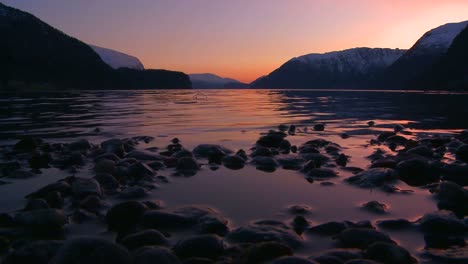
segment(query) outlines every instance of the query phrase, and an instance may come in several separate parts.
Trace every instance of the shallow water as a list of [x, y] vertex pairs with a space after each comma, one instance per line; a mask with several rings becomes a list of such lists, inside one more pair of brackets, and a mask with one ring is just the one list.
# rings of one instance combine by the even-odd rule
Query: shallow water
[[[318, 137], [338, 143], [351, 158], [350, 166], [367, 168], [370, 162], [366, 157], [376, 149], [367, 143], [379, 132], [392, 130], [395, 124], [403, 124], [414, 137], [436, 133], [449, 134], [468, 128], [466, 117], [468, 113], [468, 94], [429, 94], [413, 92], [338, 91], [258, 90], [162, 90], [158, 91], [94, 91], [13, 95], [0, 95], [0, 145], [12, 145], [20, 135], [36, 135], [50, 142], [70, 142], [80, 138], [85, 138], [95, 143], [114, 137], [120, 138], [144, 135], [156, 137], [154, 141], [138, 146], [142, 149], [155, 146], [163, 149], [173, 137], [178, 137], [188, 150], [202, 143], [220, 144], [234, 150], [243, 149], [248, 151], [263, 132], [277, 128], [279, 124], [295, 124], [300, 132], [286, 139], [297, 145]], [[152, 191], [151, 198], [163, 200], [169, 209], [188, 204], [202, 204], [216, 208], [230, 219], [233, 227], [244, 225], [252, 220], [265, 219], [278, 219], [288, 221], [293, 217], [286, 212], [287, 205], [306, 204], [312, 207], [313, 211], [309, 218], [313, 223], [342, 220], [370, 220], [403, 218], [416, 219], [423, 214], [438, 209], [426, 189], [410, 187], [402, 183], [397, 187], [415, 191], [411, 194], [387, 194], [379, 190], [359, 189], [346, 184], [341, 181], [352, 173], [339, 169], [340, 177], [330, 181], [337, 184], [331, 186], [323, 186], [317, 183], [308, 183], [300, 172], [279, 169], [272, 173], [262, 172], [249, 165], [243, 169], [234, 171], [221, 167], [213, 172], [207, 165], [193, 177], [172, 177], [173, 170], [167, 169], [158, 174], [170, 177], [171, 183], [162, 185], [160, 189]], [[24, 180], [11, 180], [11, 184], [1, 186], [0, 211], [11, 211], [21, 208], [25, 202], [24, 195], [70, 174], [56, 169], [48, 169], [36, 178]], [[391, 233], [402, 245], [415, 251], [425, 245], [421, 234]], [[391, 206], [387, 215], [376, 215], [360, 209], [359, 204], [376, 199]], [[303, 251], [305, 255], [320, 249], [326, 244], [309, 243]], [[312, 126], [318, 122], [327, 124], [324, 132], [314, 132]], [[78, 176], [91, 177], [90, 168], [83, 168]], [[343, 140], [339, 135], [345, 131], [352, 137]], [[366, 123], [373, 119], [377, 126], [370, 128]], [[86, 228], [79, 228], [80, 232], [85, 232]]]

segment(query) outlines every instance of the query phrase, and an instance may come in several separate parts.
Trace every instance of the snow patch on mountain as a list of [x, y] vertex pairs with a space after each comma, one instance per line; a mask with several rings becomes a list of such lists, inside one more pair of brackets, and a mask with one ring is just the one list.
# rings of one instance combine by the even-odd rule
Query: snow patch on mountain
[[465, 21], [457, 23], [449, 23], [438, 27], [431, 30], [427, 32], [416, 42], [414, 46], [415, 48], [436, 49], [441, 49], [445, 51], [449, 48], [455, 38], [462, 30], [468, 26], [468, 21]]
[[140, 70], [145, 70], [143, 65], [138, 58], [124, 53], [109, 49], [91, 45], [89, 45], [101, 58], [104, 62], [110, 66], [115, 69], [122, 68], [128, 68]]
[[406, 52], [406, 50], [396, 49], [374, 48], [354, 48], [340, 51], [336, 51], [319, 54], [320, 53], [314, 53], [305, 55], [291, 59], [290, 62], [297, 61], [316, 67], [333, 69], [334, 71], [341, 72], [352, 70], [357, 72], [364, 73], [372, 69], [386, 67], [392, 64]]

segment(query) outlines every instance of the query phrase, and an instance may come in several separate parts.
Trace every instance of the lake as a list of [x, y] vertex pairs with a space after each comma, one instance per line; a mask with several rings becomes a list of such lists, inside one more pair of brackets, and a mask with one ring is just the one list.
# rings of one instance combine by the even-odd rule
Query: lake
[[[299, 146], [312, 139], [322, 138], [340, 145], [343, 153], [350, 157], [347, 167], [369, 168], [371, 161], [368, 157], [380, 148], [385, 154], [396, 154], [385, 145], [370, 144], [380, 133], [393, 130], [396, 125], [404, 126], [403, 136], [409, 139], [418, 139], [433, 135], [452, 135], [468, 128], [468, 94], [428, 93], [409, 91], [336, 91], [278, 90], [160, 90], [156, 91], [93, 91], [20, 94], [4, 94], [0, 96], [0, 142], [2, 159], [6, 162], [8, 148], [25, 135], [37, 136], [50, 143], [68, 143], [85, 138], [95, 145], [107, 139], [141, 136], [155, 137], [151, 142], [138, 144], [136, 148], [163, 151], [173, 138], [178, 138], [185, 149], [190, 150], [200, 144], [218, 144], [235, 151], [242, 149], [249, 153], [262, 133], [278, 129], [279, 125], [296, 125], [296, 133], [285, 138], [293, 145]], [[396, 185], [399, 189], [409, 191], [392, 194], [376, 189], [362, 189], [343, 182], [345, 178], [352, 176], [353, 172], [341, 167], [331, 167], [340, 176], [326, 180], [327, 184], [320, 184], [321, 180], [310, 183], [300, 171], [278, 168], [272, 172], [263, 171], [250, 164], [239, 170], [209, 165], [207, 159], [198, 159], [202, 170], [190, 177], [176, 176], [173, 168], [161, 169], [157, 174], [167, 177], [170, 183], [160, 183], [158, 188], [149, 190], [149, 195], [142, 200], [161, 200], [169, 210], [185, 205], [205, 205], [220, 211], [229, 221], [232, 229], [256, 220], [275, 219], [289, 224], [294, 217], [286, 209], [292, 205], [307, 205], [312, 208], [308, 219], [313, 225], [330, 221], [356, 221], [406, 218], [414, 221], [426, 213], [436, 211], [438, 206], [428, 189], [410, 186], [400, 181]], [[26, 203], [24, 196], [47, 184], [68, 176], [94, 177], [92, 165], [85, 165], [76, 172], [54, 168], [46, 169], [32, 179], [8, 179], [9, 184], [1, 185], [0, 212], [12, 212], [22, 208]], [[390, 236], [417, 256], [424, 246], [423, 234], [415, 231], [387, 231]], [[329, 238], [312, 236], [304, 237], [306, 245], [296, 252], [308, 256], [330, 247], [334, 242]], [[70, 236], [99, 232], [106, 236], [105, 226], [97, 222], [69, 226]], [[387, 204], [388, 214], [376, 214], [360, 208], [361, 204], [374, 200]], [[447, 152], [442, 161], [450, 163], [454, 161], [454, 156]], [[315, 124], [326, 124], [323, 131], [313, 130]], [[115, 203], [120, 200], [110, 196], [109, 203]], [[375, 126], [369, 126], [368, 121], [375, 121]]]

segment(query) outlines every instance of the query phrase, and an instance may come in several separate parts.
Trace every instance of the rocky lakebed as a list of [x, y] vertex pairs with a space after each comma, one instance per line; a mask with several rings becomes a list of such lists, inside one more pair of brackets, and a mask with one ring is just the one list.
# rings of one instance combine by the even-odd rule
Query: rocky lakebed
[[[4, 204], [0, 218], [0, 248], [3, 264], [60, 264], [83, 263], [91, 264], [202, 263], [263, 263], [286, 264], [294, 263], [347, 264], [384, 263], [389, 264], [422, 263], [467, 263], [468, 197], [468, 130], [449, 133], [414, 132], [399, 124], [392, 124], [368, 134], [376, 124], [370, 120], [365, 128], [351, 132], [320, 136], [326, 125], [317, 124], [308, 130], [291, 125], [281, 125], [260, 135], [250, 148], [240, 149], [207, 143], [186, 147], [183, 138], [157, 138], [158, 143], [164, 140], [165, 144], [154, 145], [156, 137], [144, 136], [110, 139], [98, 142], [80, 139], [66, 143], [52, 142], [33, 136], [22, 136], [14, 144], [0, 147], [1, 190]], [[283, 205], [279, 201], [289, 202], [288, 198], [307, 192], [319, 194], [300, 203]], [[200, 205], [201, 199], [195, 198], [205, 193], [212, 203]], [[262, 204], [275, 203], [282, 209], [264, 209]], [[287, 181], [296, 187], [287, 192]], [[223, 211], [223, 204], [229, 204], [230, 210]], [[199, 183], [196, 178], [212, 177]], [[270, 180], [279, 184], [267, 185]], [[245, 210], [246, 217], [238, 217]]]

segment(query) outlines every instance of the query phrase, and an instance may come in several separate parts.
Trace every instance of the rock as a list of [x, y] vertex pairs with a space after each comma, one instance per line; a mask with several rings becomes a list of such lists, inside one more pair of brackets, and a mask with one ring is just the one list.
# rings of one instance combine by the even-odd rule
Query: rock
[[345, 167], [349, 161], [349, 159], [346, 155], [342, 154], [340, 154], [335, 160], [336, 164], [342, 167]]
[[282, 158], [278, 159], [279, 164], [281, 165], [283, 169], [290, 170], [298, 170], [302, 169], [302, 166], [305, 161], [304, 159], [296, 157], [288, 157], [286, 158]]
[[95, 162], [99, 162], [101, 160], [105, 159], [113, 161], [116, 163], [120, 161], [122, 159], [116, 155], [112, 153], [105, 153], [100, 155], [95, 158], [94, 159]]
[[24, 211], [36, 210], [41, 209], [46, 209], [50, 208], [46, 201], [43, 199], [30, 199], [24, 209]]
[[95, 168], [95, 172], [99, 174], [100, 173], [114, 174], [116, 168], [116, 164], [114, 161], [106, 159], [101, 159], [96, 163]]
[[142, 179], [146, 177], [151, 177], [155, 175], [154, 171], [147, 165], [145, 163], [139, 162], [137, 162], [133, 164], [128, 168], [128, 175], [133, 179], [137, 181]]
[[334, 221], [330, 222], [324, 223], [310, 228], [306, 231], [315, 234], [332, 236], [330, 235], [336, 235], [340, 233], [344, 230], [349, 227], [349, 224], [345, 222], [339, 222]]
[[62, 230], [62, 229], [68, 222], [67, 218], [62, 211], [54, 209], [40, 209], [34, 210], [21, 212], [17, 213], [14, 218], [15, 222], [26, 227], [35, 233], [46, 234], [50, 232], [51, 233]]
[[384, 158], [378, 159], [373, 161], [370, 167], [373, 168], [389, 168], [393, 169], [396, 167], [397, 163], [397, 162], [394, 158], [390, 157], [386, 157], [388, 158]]
[[129, 229], [138, 223], [143, 217], [143, 216], [148, 209], [146, 205], [140, 202], [136, 201], [126, 201], [128, 202], [123, 202], [113, 206], [107, 213], [106, 218], [107, 226], [110, 231], [125, 231]]
[[325, 124], [315, 124], [317, 125], [313, 125], [315, 126], [313, 127], [315, 131], [324, 131], [325, 127]]
[[302, 240], [299, 236], [286, 226], [280, 225], [270, 225], [257, 223], [247, 226], [238, 228], [234, 230], [227, 235], [226, 239], [234, 243], [249, 243], [272, 242], [276, 242], [284, 244], [292, 248], [296, 248], [302, 246]]
[[385, 264], [408, 264], [417, 263], [417, 260], [413, 257], [411, 255], [407, 250], [397, 245], [390, 243], [380, 242], [376, 242], [368, 247], [365, 252], [365, 256], [370, 259], [381, 262]]
[[438, 187], [434, 190], [437, 194], [438, 201], [438, 209], [449, 210], [455, 213], [457, 216], [462, 217], [468, 215], [468, 191], [455, 183], [446, 181], [440, 183]]
[[169, 246], [169, 240], [160, 232], [156, 230], [152, 229], [146, 230], [131, 234], [123, 238], [120, 242], [123, 245], [129, 250], [134, 250], [146, 246]]
[[161, 264], [179, 264], [181, 263], [177, 256], [176, 256], [168, 249], [161, 247], [144, 247], [134, 252], [134, 264], [156, 264], [154, 263]]
[[140, 161], [152, 161], [161, 160], [164, 158], [152, 152], [148, 151], [137, 150], [133, 150], [125, 155], [125, 158], [133, 158]]
[[176, 213], [169, 212], [158, 210], [150, 210], [144, 214], [142, 222], [144, 226], [148, 228], [161, 229], [180, 229], [187, 228], [195, 224], [191, 219], [183, 215]]
[[51, 161], [51, 157], [49, 153], [45, 153], [35, 152], [31, 157], [29, 160], [29, 164], [30, 168], [35, 169], [45, 168], [49, 168], [49, 162]]
[[447, 249], [455, 246], [459, 247], [463, 247], [467, 245], [463, 236], [464, 235], [450, 235], [435, 233], [428, 233], [424, 235], [425, 244], [426, 242], [425, 249], [430, 248]]
[[197, 162], [194, 158], [188, 157], [183, 157], [185, 158], [180, 158], [177, 163], [176, 169], [180, 172], [195, 172], [199, 170], [200, 168]]
[[98, 213], [101, 208], [104, 204], [102, 200], [97, 196], [95, 195], [88, 195], [87, 197], [80, 201], [80, 205], [79, 203], [80, 208], [86, 209], [87, 211], [95, 213]]
[[205, 258], [188, 258], [183, 261], [183, 264], [215, 264], [215, 262], [213, 260]]
[[8, 178], [17, 179], [26, 179], [31, 178], [36, 176], [37, 175], [28, 170], [22, 169], [19, 169], [15, 170], [8, 175], [7, 176]]
[[261, 156], [265, 156], [269, 157], [274, 155], [273, 154], [269, 148], [260, 146], [256, 146], [254, 150], [251, 155], [253, 157]]
[[413, 224], [411, 221], [404, 219], [394, 219], [396, 220], [390, 219], [392, 220], [382, 220], [377, 222], [377, 225], [382, 228], [387, 229], [395, 229], [393, 230], [404, 229], [409, 228], [413, 226]]
[[296, 126], [294, 125], [290, 125], [288, 130], [288, 134], [290, 135], [294, 135], [296, 131]]
[[369, 127], [371, 127], [375, 126], [375, 122], [373, 121], [368, 121], [367, 123]]
[[344, 264], [381, 264], [381, 262], [379, 262], [367, 259], [354, 259], [349, 261], [348, 261]]
[[408, 150], [407, 153], [412, 154], [419, 155], [424, 157], [431, 158], [433, 157], [434, 153], [429, 147], [425, 146], [417, 146], [419, 147], [415, 147]]
[[101, 143], [101, 146], [102, 148], [105, 152], [114, 154], [119, 157], [122, 158], [124, 157], [125, 151], [124, 144], [122, 140], [118, 139], [109, 139], [111, 140], [107, 140]]
[[58, 192], [64, 195], [67, 195], [71, 193], [71, 187], [67, 182], [63, 181], [58, 181], [58, 182], [50, 184], [49, 184], [34, 192], [26, 196], [26, 198], [45, 198], [46, 195], [53, 192]]
[[270, 157], [258, 156], [254, 158], [253, 158], [252, 162], [256, 167], [259, 171], [260, 170], [268, 172], [274, 172], [279, 165], [278, 162], [274, 159]]
[[171, 155], [171, 157], [179, 159], [185, 157], [193, 157], [193, 154], [189, 151], [185, 149], [183, 149], [181, 150], [176, 152]]
[[151, 162], [147, 164], [151, 169], [155, 170], [159, 170], [165, 167], [164, 163], [160, 161], [154, 161], [152, 162]]
[[436, 182], [438, 182], [440, 178], [438, 171], [433, 168], [428, 162], [421, 159], [414, 158], [416, 159], [411, 159], [402, 161], [397, 164], [396, 170], [400, 179], [406, 183], [411, 186], [420, 186]]
[[326, 251], [324, 255], [325, 256], [332, 256], [337, 258], [341, 260], [341, 262], [344, 262], [349, 261], [355, 259], [359, 259], [363, 257], [363, 255], [360, 250], [354, 249], [331, 249], [333, 250]]
[[408, 142], [408, 139], [402, 136], [398, 135], [394, 135], [389, 137], [385, 140], [386, 145], [387, 144], [404, 145]]
[[455, 154], [457, 159], [466, 163], [468, 163], [468, 144], [461, 145], [463, 146], [458, 147]]
[[343, 262], [341, 259], [335, 256], [325, 255], [323, 255], [321, 256], [313, 258], [312, 257], [308, 258], [317, 262], [317, 263], [324, 264], [342, 264]]
[[344, 180], [351, 184], [356, 185], [362, 188], [369, 188], [374, 187], [381, 186], [385, 183], [395, 181], [397, 178], [395, 174], [394, 170], [386, 168], [373, 168], [366, 170], [348, 178]]
[[390, 237], [385, 234], [373, 229], [365, 228], [349, 228], [338, 234], [337, 238], [343, 246], [347, 247], [364, 249], [376, 242], [385, 242], [395, 244], [395, 243]]
[[308, 153], [306, 154], [301, 154], [302, 158], [307, 161], [312, 161], [319, 167], [326, 164], [329, 160], [329, 158], [328, 157], [318, 153]]
[[59, 241], [31, 241], [33, 242], [28, 242], [13, 250], [13, 251], [6, 255], [1, 264], [48, 264], [52, 258], [57, 253], [61, 246], [62, 246], [63, 242]]
[[402, 125], [400, 124], [398, 124], [394, 126], [394, 132], [397, 133], [402, 131], [406, 128]]
[[463, 222], [456, 217], [453, 213], [446, 211], [436, 211], [438, 212], [430, 213], [426, 214], [419, 220], [420, 226], [424, 233], [434, 233], [455, 234], [464, 234], [467, 232], [467, 228]]
[[316, 179], [323, 179], [337, 177], [338, 175], [338, 173], [330, 169], [320, 168], [313, 168], [315, 169], [310, 169], [307, 174], [307, 176]]
[[34, 150], [40, 146], [40, 143], [41, 145], [43, 141], [41, 139], [29, 136], [26, 136], [24, 137], [14, 145], [14, 150], [22, 152], [29, 152]]
[[6, 162], [0, 163], [0, 171], [4, 177], [8, 176], [10, 173], [21, 168], [21, 164], [17, 161], [13, 161], [9, 162]]
[[386, 211], [388, 207], [386, 204], [381, 203], [377, 201], [372, 201], [362, 204], [362, 208], [370, 212], [378, 214], [384, 214], [388, 212]]
[[95, 176], [95, 178], [99, 183], [102, 188], [107, 191], [116, 191], [120, 186], [119, 182], [115, 179], [115, 177], [109, 174], [105, 173], [100, 173]]
[[299, 150], [301, 154], [316, 153], [320, 153], [320, 152], [317, 148], [317, 147], [309, 145], [304, 145], [300, 147]]
[[80, 140], [73, 142], [68, 145], [68, 149], [72, 151], [83, 151], [85, 152], [92, 148], [92, 146], [89, 142], [88, 140], [84, 139], [80, 139]]
[[288, 206], [288, 210], [291, 214], [298, 215], [296, 214], [302, 215], [306, 215], [311, 213], [312, 209], [310, 206], [306, 205], [298, 204], [300, 205], [293, 205], [289, 207]]
[[225, 167], [230, 169], [235, 170], [241, 169], [243, 168], [245, 164], [245, 160], [239, 156], [235, 155], [231, 156], [227, 156], [223, 157], [222, 162]]
[[286, 257], [283, 257], [275, 260], [270, 264], [319, 264], [319, 263], [312, 260], [305, 259], [305, 258], [290, 256]]
[[378, 136], [377, 140], [380, 142], [383, 142], [387, 140], [388, 138], [397, 135], [393, 132], [383, 132]]
[[291, 248], [283, 244], [275, 242], [261, 242], [263, 243], [254, 244], [245, 251], [241, 257], [241, 263], [249, 264], [264, 263], [275, 259], [284, 256], [292, 256], [293, 252]]
[[301, 234], [310, 226], [310, 224], [305, 217], [301, 215], [297, 215], [293, 220], [291, 224], [291, 225], [294, 229], [296, 233]]
[[71, 186], [72, 190], [72, 194], [77, 197], [85, 197], [88, 195], [94, 194], [95, 195], [102, 196], [101, 188], [99, 183], [94, 179], [90, 178], [76, 178], [73, 182]]
[[84, 263], [89, 264], [130, 264], [132, 263], [130, 255], [127, 250], [119, 245], [100, 238], [86, 238], [78, 238], [67, 240], [63, 246], [60, 249], [55, 257], [51, 260], [51, 264], [80, 264]]
[[216, 157], [223, 157], [227, 155], [228, 154], [232, 153], [232, 151], [226, 148], [219, 145], [209, 144], [201, 144], [194, 148], [193, 153], [196, 157], [201, 157], [206, 158], [215, 156]]
[[124, 199], [139, 199], [147, 196], [148, 194], [146, 190], [143, 187], [137, 186], [126, 187], [122, 192], [119, 193], [119, 198]]
[[451, 248], [446, 250], [432, 249], [427, 249], [424, 255], [430, 258], [436, 262], [434, 263], [460, 263], [460, 264], [468, 262], [468, 247], [465, 246], [460, 248], [458, 247]]
[[175, 245], [173, 249], [176, 255], [183, 259], [194, 257], [206, 258], [211, 259], [216, 259], [224, 253], [225, 248], [223, 243], [221, 239], [214, 235], [201, 235], [181, 240]]
[[256, 143], [257, 145], [270, 148], [278, 148], [283, 140], [286, 136], [287, 135], [283, 132], [269, 132], [267, 135], [260, 137]]

